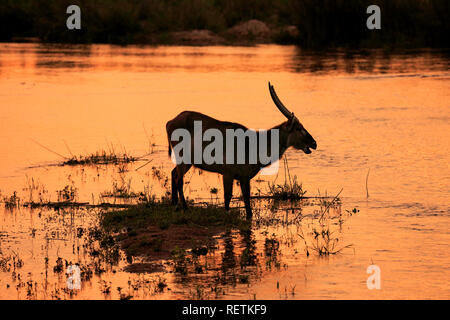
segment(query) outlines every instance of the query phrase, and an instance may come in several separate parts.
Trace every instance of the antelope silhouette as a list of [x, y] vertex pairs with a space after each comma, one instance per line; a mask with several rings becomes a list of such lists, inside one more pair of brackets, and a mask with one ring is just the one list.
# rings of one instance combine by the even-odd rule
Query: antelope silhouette
[[[252, 211], [250, 201], [250, 181], [260, 170], [270, 164], [263, 164], [259, 159], [254, 163], [250, 163], [247, 156], [246, 163], [225, 163], [227, 162], [208, 164], [204, 162], [195, 164], [193, 160], [188, 163], [178, 163], [171, 173], [172, 197], [172, 202], [175, 206], [181, 204], [183, 209], [188, 209], [183, 191], [184, 176], [192, 166], [206, 171], [218, 173], [223, 176], [224, 197], [225, 209], [228, 210], [232, 196], [233, 182], [235, 180], [239, 181], [245, 205], [246, 213], [248, 219], [252, 217]], [[273, 87], [269, 81], [269, 91], [273, 101], [279, 110], [288, 120], [274, 127], [266, 130], [268, 138], [272, 130], [278, 130], [278, 161], [289, 147], [293, 147], [298, 150], [302, 150], [306, 154], [310, 154], [312, 149], [317, 149], [317, 143], [307, 130], [305, 129], [296, 116], [285, 107], [278, 97]], [[236, 129], [248, 130], [246, 127], [238, 123], [217, 120], [211, 117], [201, 113], [192, 111], [183, 111], [173, 119], [167, 122], [166, 128], [169, 145], [169, 157], [172, 153], [172, 149], [178, 142], [171, 140], [172, 134], [176, 129], [187, 129], [192, 137], [194, 134], [194, 121], [201, 121], [203, 132], [209, 129], [216, 129], [220, 131], [225, 138], [227, 129], [238, 130]], [[234, 150], [235, 157], [238, 152], [245, 152], [246, 156], [252, 148], [257, 148], [261, 135], [261, 131], [255, 131], [258, 143], [252, 146], [246, 138], [245, 145], [245, 150]], [[267, 150], [271, 150], [271, 144], [276, 142], [267, 138]], [[194, 139], [191, 139], [191, 150], [194, 150]], [[207, 144], [204, 141], [201, 147], [203, 151]], [[223, 155], [225, 158], [225, 151]]]

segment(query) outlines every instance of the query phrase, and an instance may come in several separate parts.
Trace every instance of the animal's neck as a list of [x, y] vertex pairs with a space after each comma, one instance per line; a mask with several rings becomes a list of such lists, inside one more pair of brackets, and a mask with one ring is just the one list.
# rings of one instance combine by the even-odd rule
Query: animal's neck
[[279, 147], [279, 159], [282, 157], [285, 152], [289, 147], [288, 142], [288, 134], [285, 129], [285, 122], [282, 123], [276, 126], [269, 130], [274, 130], [274, 129], [278, 130], [279, 134], [278, 149]]
[[[284, 122], [274, 127], [267, 130], [267, 152], [271, 154], [272, 150], [272, 144], [276, 142], [278, 150], [277, 160], [279, 160], [283, 155], [288, 148], [289, 148], [287, 140], [288, 140], [288, 135], [285, 129], [284, 130], [284, 126]], [[272, 133], [273, 130], [278, 130], [278, 141], [272, 141], [272, 137], [274, 136]], [[258, 131], [258, 141], [259, 143], [260, 135], [261, 131]], [[264, 167], [268, 165], [263, 165], [263, 167]]]

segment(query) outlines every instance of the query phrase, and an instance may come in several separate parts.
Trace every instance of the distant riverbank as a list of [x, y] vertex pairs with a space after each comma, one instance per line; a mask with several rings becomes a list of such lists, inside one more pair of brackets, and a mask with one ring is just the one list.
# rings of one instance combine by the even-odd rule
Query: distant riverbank
[[[161, 45], [175, 45], [204, 46], [219, 45], [244, 46], [262, 44], [294, 44], [298, 43], [299, 32], [297, 27], [293, 25], [287, 25], [276, 27], [271, 27], [259, 20], [254, 19], [237, 24], [233, 27], [218, 33], [205, 29], [198, 29], [179, 31], [141, 34], [128, 41], [117, 41], [111, 42], [117, 44], [138, 44]], [[37, 37], [13, 37], [10, 42], [55, 42]]]
[[[295, 44], [305, 48], [325, 49], [338, 47], [355, 48], [379, 48], [383, 47], [414, 48], [432, 47], [437, 48], [449, 48], [447, 36], [450, 32], [450, 25], [447, 21], [450, 11], [450, 2], [446, 0], [413, 1], [393, 0], [218, 0], [186, 0], [180, 1], [164, 0], [3, 0], [0, 3], [0, 42], [38, 41], [48, 43], [81, 43], [171, 45], [249, 45], [265, 43]], [[81, 30], [69, 30], [65, 24], [69, 16], [66, 12], [68, 5], [78, 5], [81, 13]], [[369, 30], [366, 25], [369, 15], [366, 8], [370, 5], [379, 5], [381, 17], [381, 29]]]

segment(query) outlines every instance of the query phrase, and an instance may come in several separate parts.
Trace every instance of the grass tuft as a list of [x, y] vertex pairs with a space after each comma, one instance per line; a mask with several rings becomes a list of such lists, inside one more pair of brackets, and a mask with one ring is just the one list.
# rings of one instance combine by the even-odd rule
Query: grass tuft
[[270, 181], [268, 185], [269, 189], [269, 197], [275, 200], [299, 200], [303, 198], [306, 193], [303, 189], [302, 184], [297, 182], [297, 176], [295, 175], [291, 177], [289, 169], [288, 162], [286, 156], [283, 158], [285, 177], [284, 184], [280, 184], [270, 183]]
[[125, 153], [121, 154], [118, 154], [113, 151], [106, 152], [108, 151], [103, 150], [94, 154], [87, 155], [73, 156], [67, 160], [62, 163], [62, 165], [69, 165], [73, 166], [78, 165], [95, 165], [114, 164], [116, 165], [126, 163], [130, 163], [139, 160], [137, 157], [134, 157]]
[[3, 201], [5, 205], [5, 208], [9, 210], [12, 210], [20, 206], [20, 199], [17, 195], [17, 193], [15, 190], [12, 195], [8, 197], [8, 196], [3, 197]]

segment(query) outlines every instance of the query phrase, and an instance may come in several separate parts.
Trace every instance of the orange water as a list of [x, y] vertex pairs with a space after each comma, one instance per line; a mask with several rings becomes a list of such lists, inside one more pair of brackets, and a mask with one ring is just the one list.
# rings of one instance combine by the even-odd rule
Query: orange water
[[[33, 44], [1, 44], [0, 49], [0, 189], [2, 197], [16, 191], [26, 200], [29, 194], [24, 189], [32, 179], [45, 186], [52, 200], [56, 200], [56, 191], [71, 183], [77, 187], [82, 201], [97, 202], [99, 193], [109, 188], [117, 170], [109, 168], [54, 167], [62, 158], [39, 145], [45, 146], [64, 156], [92, 153], [112, 146], [138, 156], [149, 154], [149, 139], [156, 145], [151, 156], [152, 164], [139, 169], [145, 162], [134, 164], [127, 174], [135, 191], [150, 183], [157, 194], [162, 187], [151, 179], [151, 166], [161, 167], [166, 175], [173, 166], [167, 155], [165, 123], [181, 111], [188, 109], [202, 112], [219, 119], [238, 122], [252, 128], [269, 128], [285, 120], [272, 103], [267, 88], [267, 81], [272, 81], [283, 103], [294, 112], [318, 143], [318, 149], [309, 155], [290, 149], [287, 155], [292, 176], [297, 175], [308, 195], [336, 195], [341, 189], [342, 211], [358, 208], [360, 212], [347, 219], [341, 232], [345, 243], [353, 247], [331, 257], [305, 256], [303, 243], [298, 240], [291, 246], [284, 242], [281, 268], [266, 269], [257, 276], [250, 277], [250, 283], [226, 287], [224, 298], [260, 299], [383, 299], [450, 298], [449, 167], [449, 53], [427, 50], [393, 53], [379, 51], [318, 53], [302, 51], [292, 46], [223, 47], [48, 46]], [[0, 208], [0, 251], [4, 254], [18, 253], [25, 263], [19, 273], [40, 283], [45, 278], [44, 257], [48, 254], [52, 265], [58, 255], [72, 260], [83, 259], [73, 254], [74, 229], [96, 219], [94, 213], [77, 212], [65, 217], [45, 210], [39, 214], [24, 208], [12, 212]], [[121, 264], [115, 273], [107, 272], [86, 283], [76, 298], [117, 298], [116, 286], [126, 287], [127, 280], [139, 277], [121, 271]], [[221, 180], [214, 174], [198, 175], [192, 172], [192, 179], [185, 189], [189, 198], [216, 201], [221, 199]], [[178, 283], [172, 273], [162, 274], [173, 289], [160, 294], [135, 293], [135, 298], [192, 298], [197, 285]], [[9, 272], [0, 271], [0, 298], [27, 298], [25, 289], [17, 290]], [[264, 231], [286, 240], [292, 231], [289, 227], [254, 227], [253, 232], [261, 251]], [[368, 290], [366, 269], [373, 263], [381, 268], [381, 290]], [[113, 294], [102, 294], [99, 282], [103, 279], [113, 282]], [[36, 297], [50, 299], [52, 290], [41, 287]], [[50, 283], [63, 283], [66, 279], [49, 271]], [[252, 194], [267, 187], [265, 182], [253, 182]], [[262, 180], [282, 182], [282, 170], [279, 176], [260, 176]], [[238, 253], [242, 248], [239, 235], [234, 235], [235, 248]], [[212, 186], [219, 189], [218, 200], [208, 192]]]

